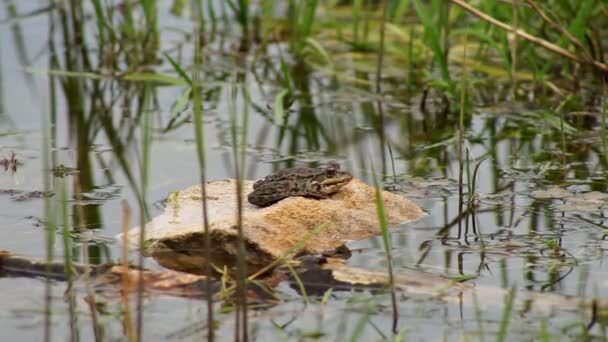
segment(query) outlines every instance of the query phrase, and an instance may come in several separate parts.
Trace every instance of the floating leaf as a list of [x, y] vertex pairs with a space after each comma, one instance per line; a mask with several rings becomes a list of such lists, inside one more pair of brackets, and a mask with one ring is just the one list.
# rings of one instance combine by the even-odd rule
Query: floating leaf
[[604, 193], [596, 191], [592, 191], [587, 193], [583, 194], [583, 198], [586, 200], [591, 201], [601, 202], [604, 201], [608, 201], [608, 193]]
[[532, 191], [531, 196], [538, 199], [547, 199], [551, 198], [562, 199], [572, 197], [574, 196], [570, 191], [560, 188], [556, 186], [553, 186], [545, 190], [538, 190]]
[[555, 206], [555, 208], [561, 211], [572, 211], [593, 212], [597, 211], [601, 206], [601, 204], [593, 201], [589, 201], [582, 198], [573, 197], [575, 198], [567, 198], [566, 203], [560, 204]]

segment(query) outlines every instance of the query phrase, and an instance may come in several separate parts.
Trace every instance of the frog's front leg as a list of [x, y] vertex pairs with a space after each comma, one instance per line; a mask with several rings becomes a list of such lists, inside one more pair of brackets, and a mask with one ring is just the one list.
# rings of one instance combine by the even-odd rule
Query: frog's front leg
[[319, 200], [328, 198], [328, 196], [324, 194], [316, 192], [303, 192], [295, 194], [292, 196], [300, 196], [317, 199]]

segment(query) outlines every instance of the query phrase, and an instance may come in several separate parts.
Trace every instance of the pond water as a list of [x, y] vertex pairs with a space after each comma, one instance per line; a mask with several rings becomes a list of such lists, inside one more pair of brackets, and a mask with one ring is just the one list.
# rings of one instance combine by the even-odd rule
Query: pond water
[[[380, 96], [375, 90], [374, 62], [364, 71], [362, 57], [336, 49], [334, 59], [338, 74], [315, 68], [289, 54], [287, 43], [270, 42], [262, 51], [255, 45], [241, 52], [238, 29], [227, 23], [205, 36], [203, 55], [203, 108], [208, 181], [235, 177], [233, 150], [234, 138], [247, 140], [244, 177], [255, 180], [284, 167], [315, 166], [335, 160], [357, 177], [373, 185], [374, 174], [384, 175], [384, 189], [408, 196], [429, 213], [423, 219], [391, 230], [395, 274], [408, 267], [451, 277], [477, 275], [467, 284], [497, 290], [495, 297], [466, 296], [458, 303], [404, 293], [398, 295], [401, 334], [416, 340], [494, 339], [504, 322], [505, 298], [497, 289], [519, 289], [587, 298], [608, 296], [606, 165], [598, 116], [583, 113], [601, 113], [601, 99], [584, 90], [580, 106], [566, 113], [563, 123], [548, 108], [557, 108], [563, 100], [527, 84], [520, 84], [516, 101], [511, 99], [508, 81], [481, 81], [471, 89], [465, 122], [465, 194], [475, 175], [474, 199], [478, 205], [459, 220], [459, 185], [458, 113], [443, 112], [443, 99], [438, 92], [428, 92], [425, 111], [421, 109], [424, 86], [411, 80], [408, 70], [387, 66]], [[120, 259], [120, 245], [112, 239], [120, 233], [124, 202], [136, 209], [144, 171], [149, 177], [145, 200], [151, 217], [160, 213], [167, 194], [200, 182], [191, 105], [174, 111], [187, 86], [105, 79], [97, 82], [82, 75], [62, 76], [48, 74], [50, 70], [86, 71], [82, 58], [65, 52], [82, 48], [63, 45], [64, 29], [56, 11], [44, 10], [47, 2], [4, 2], [0, 12], [0, 159], [7, 161], [0, 168], [0, 249], [34, 258], [46, 258], [48, 249], [45, 225], [52, 211], [59, 222], [67, 217], [70, 228], [84, 227], [88, 234], [72, 230], [71, 252], [76, 262], [83, 262], [84, 251], [92, 264], [115, 262]], [[390, 295], [366, 292], [334, 292], [327, 303], [305, 305], [295, 291], [285, 284], [278, 289], [285, 302], [267, 309], [251, 311], [250, 337], [260, 340], [345, 340], [353, 336], [365, 340], [389, 339], [392, 321]], [[41, 277], [4, 277], [0, 279], [0, 329], [3, 340], [39, 340], [44, 336], [45, 280]], [[204, 336], [205, 302], [161, 295], [147, 298], [144, 307], [144, 337], [151, 340], [192, 340]], [[576, 338], [584, 335], [607, 336], [603, 324], [584, 329], [591, 321], [588, 308], [568, 308], [562, 312], [528, 312], [523, 302], [506, 314], [510, 317], [509, 338], [527, 339], [542, 336], [545, 329], [553, 336]], [[173, 67], [161, 52], [165, 52], [182, 65], [192, 66], [194, 22], [185, 15], [172, 15], [168, 4], [158, 6], [161, 44], [153, 70], [180, 80]], [[61, 340], [74, 335], [85, 341], [94, 339], [85, 290], [78, 289], [73, 307], [64, 297], [66, 282], [52, 282], [51, 337]], [[347, 264], [379, 271], [387, 269], [381, 237], [349, 243], [353, 254]], [[120, 301], [109, 299], [97, 309], [105, 340], [124, 339]], [[275, 121], [276, 96], [283, 90], [281, 56], [285, 59], [296, 93], [281, 126]], [[101, 66], [93, 8], [84, 7], [88, 63]], [[234, 314], [218, 314], [218, 338], [233, 339]], [[142, 160], [145, 122], [153, 127], [148, 161]], [[65, 251], [60, 233], [55, 236], [54, 257], [61, 262]], [[55, 50], [59, 65], [53, 65], [51, 44]], [[145, 261], [148, 268], [161, 269], [151, 260]], [[124, 59], [114, 64], [125, 72]], [[134, 210], [134, 223], [142, 212]]]

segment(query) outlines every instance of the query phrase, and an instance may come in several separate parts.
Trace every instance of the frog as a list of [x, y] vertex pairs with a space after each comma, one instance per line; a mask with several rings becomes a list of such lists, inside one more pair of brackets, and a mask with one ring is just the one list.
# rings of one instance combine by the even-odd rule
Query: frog
[[292, 168], [284, 169], [260, 179], [253, 184], [253, 191], [248, 194], [248, 202], [259, 207], [267, 207], [289, 197], [299, 196], [321, 200], [326, 199], [336, 193], [353, 179], [352, 174], [347, 171], [341, 170], [339, 164], [335, 163], [331, 163], [326, 166], [311, 168]]

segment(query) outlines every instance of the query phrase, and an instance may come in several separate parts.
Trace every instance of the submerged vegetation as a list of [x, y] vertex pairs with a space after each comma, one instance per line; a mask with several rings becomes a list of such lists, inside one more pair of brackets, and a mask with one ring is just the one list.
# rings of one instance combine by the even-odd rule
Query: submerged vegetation
[[[18, 316], [2, 327], [12, 339], [24, 335], [53, 340], [68, 333], [71, 340], [198, 338], [247, 341], [304, 339], [363, 340], [440, 339], [455, 335], [467, 339], [606, 339], [607, 284], [605, 267], [608, 196], [607, 84], [608, 6], [600, 0], [497, 1], [425, 0], [344, 1], [293, 0], [51, 1], [47, 3], [7, 0], [1, 13], [0, 132], [0, 169], [1, 217], [8, 217], [1, 241], [15, 237], [23, 220], [43, 228], [44, 252], [34, 256], [46, 257], [45, 286], [31, 291], [44, 300], [42, 329], [26, 333]], [[375, 184], [380, 237], [353, 243], [352, 265], [389, 273], [389, 288], [345, 292], [327, 288], [320, 297], [309, 293], [306, 280], [285, 256], [279, 259], [293, 279], [292, 286], [270, 290], [257, 279], [264, 274], [247, 269], [247, 246], [243, 236], [243, 183], [293, 165], [315, 166], [338, 160], [359, 178]], [[201, 274], [220, 283], [204, 282], [197, 300], [154, 298], [144, 290], [143, 272], [138, 273], [137, 289], [129, 295], [129, 282], [122, 283], [119, 301], [101, 294], [92, 278], [99, 266], [117, 262], [141, 269], [151, 266], [144, 256], [146, 223], [159, 210], [152, 204], [180, 187], [228, 177], [236, 179], [238, 250], [234, 272], [201, 262]], [[395, 277], [412, 267], [481, 288], [457, 302], [443, 297], [399, 292]], [[383, 189], [412, 197], [429, 212], [427, 219], [389, 231], [381, 198]], [[562, 313], [529, 313], [536, 297], [521, 292], [544, 293], [571, 306]], [[111, 238], [135, 222], [142, 228], [138, 249], [130, 253]], [[201, 214], [206, 239], [202, 259], [212, 260], [207, 193], [202, 185]], [[58, 259], [63, 264], [67, 286], [52, 276]], [[27, 206], [40, 196], [44, 202], [44, 216]], [[25, 171], [24, 184], [13, 180]], [[565, 295], [581, 301], [577, 308]], [[500, 289], [491, 298], [486, 288]], [[320, 225], [311, 236], [326, 228]]]

